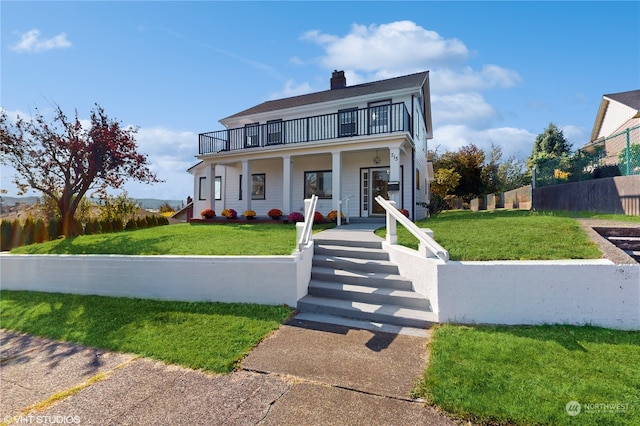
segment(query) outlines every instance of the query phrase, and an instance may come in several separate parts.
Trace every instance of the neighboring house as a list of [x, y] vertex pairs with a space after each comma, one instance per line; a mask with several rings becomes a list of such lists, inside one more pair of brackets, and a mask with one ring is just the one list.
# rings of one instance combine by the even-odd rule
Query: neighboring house
[[[634, 90], [625, 92], [603, 95], [591, 135], [590, 142], [583, 147], [589, 150], [593, 147], [603, 146], [606, 153], [604, 164], [618, 164], [618, 154], [626, 147], [626, 138], [621, 134], [628, 129], [633, 129], [636, 134], [640, 132], [637, 128], [640, 126], [640, 90]], [[638, 143], [637, 139], [631, 143]]]
[[240, 216], [245, 210], [254, 210], [258, 216], [266, 217], [269, 210], [275, 208], [282, 210], [285, 216], [294, 211], [303, 212], [305, 199], [315, 194], [319, 197], [317, 210], [325, 216], [332, 210], [341, 210], [350, 217], [372, 217], [384, 215], [384, 211], [373, 199], [378, 195], [396, 201], [397, 207], [408, 210], [412, 219], [426, 218], [430, 177], [427, 161], [427, 140], [432, 137], [429, 73], [425, 72], [351, 86], [347, 85], [344, 71], [333, 71], [329, 90], [265, 102], [220, 120], [227, 129], [199, 134], [199, 162], [188, 170], [194, 177], [193, 213], [197, 218], [204, 208], [212, 208], [218, 216], [224, 208], [235, 209]]

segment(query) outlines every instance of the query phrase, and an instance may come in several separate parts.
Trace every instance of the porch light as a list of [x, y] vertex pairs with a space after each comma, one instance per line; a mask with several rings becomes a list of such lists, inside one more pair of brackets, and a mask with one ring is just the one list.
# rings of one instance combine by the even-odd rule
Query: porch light
[[379, 156], [378, 157], [378, 152], [376, 149], [376, 155], [373, 160], [374, 164], [380, 164], [381, 160]]

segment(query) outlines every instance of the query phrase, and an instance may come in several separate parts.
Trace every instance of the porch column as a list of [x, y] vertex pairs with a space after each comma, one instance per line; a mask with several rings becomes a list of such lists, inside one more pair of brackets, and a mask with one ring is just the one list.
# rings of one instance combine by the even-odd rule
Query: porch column
[[[390, 153], [390, 162], [389, 181], [399, 182], [402, 184], [401, 180], [400, 163], [400, 147], [390, 147], [389, 151]], [[400, 199], [400, 195], [403, 191], [393, 191], [389, 193], [390, 200], [395, 201], [396, 205], [402, 206], [402, 203]]]
[[249, 160], [242, 160], [242, 191], [244, 210], [251, 210], [251, 203], [252, 195], [251, 190], [252, 184], [251, 169], [250, 165]]
[[[215, 184], [216, 168], [216, 164], [212, 163], [207, 167], [206, 176], [209, 186], [208, 185], [209, 193], [207, 199], [208, 208], [209, 208], [215, 211]], [[218, 212], [215, 213], [218, 214]]]
[[340, 205], [341, 195], [341, 152], [332, 152], [332, 210], [340, 211], [341, 207]]
[[291, 211], [291, 202], [292, 182], [291, 177], [292, 165], [292, 161], [290, 155], [284, 155], [283, 158], [283, 174], [282, 172], [283, 180], [283, 207], [282, 205], [283, 214], [288, 215]]

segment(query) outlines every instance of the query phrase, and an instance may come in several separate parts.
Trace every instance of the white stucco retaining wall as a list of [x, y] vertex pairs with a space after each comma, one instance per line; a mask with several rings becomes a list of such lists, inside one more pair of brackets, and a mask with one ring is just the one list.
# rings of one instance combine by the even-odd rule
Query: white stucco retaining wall
[[0, 255], [0, 286], [6, 290], [23, 290], [171, 300], [237, 302], [276, 305], [286, 304], [295, 308], [298, 299], [306, 295], [310, 276], [314, 245], [310, 245], [302, 252], [297, 252], [290, 256], [132, 256], [110, 255]]
[[486, 262], [451, 262], [438, 266], [438, 282], [439, 322], [505, 324], [557, 324], [592, 325], [610, 328], [640, 330], [640, 265], [616, 265], [607, 260], [568, 260], [564, 261]]
[[400, 246], [383, 243], [384, 247], [390, 254], [390, 259], [398, 265], [401, 275], [413, 280], [414, 290], [429, 298], [440, 323], [487, 324], [558, 324], [591, 325], [617, 329], [640, 330], [640, 265], [616, 265], [606, 259], [592, 260], [459, 262], [450, 261], [446, 263], [438, 259], [420, 257], [416, 251]]

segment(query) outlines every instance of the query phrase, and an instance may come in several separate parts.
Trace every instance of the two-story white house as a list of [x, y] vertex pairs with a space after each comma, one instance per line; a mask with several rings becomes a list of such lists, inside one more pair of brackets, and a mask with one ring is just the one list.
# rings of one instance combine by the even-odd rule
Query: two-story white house
[[235, 209], [241, 216], [245, 210], [254, 210], [258, 217], [266, 217], [269, 210], [275, 208], [282, 210], [285, 216], [294, 211], [304, 212], [304, 199], [316, 194], [319, 198], [316, 210], [326, 216], [332, 210], [341, 211], [350, 218], [383, 216], [384, 211], [373, 199], [379, 195], [395, 201], [398, 208], [407, 209], [414, 220], [426, 217], [430, 176], [427, 161], [427, 142], [432, 136], [429, 71], [373, 82], [348, 86], [343, 71], [333, 71], [329, 90], [265, 102], [219, 120], [227, 129], [199, 134], [199, 162], [188, 170], [194, 177], [193, 213], [196, 218], [204, 208], [212, 208], [218, 216], [223, 209]]

